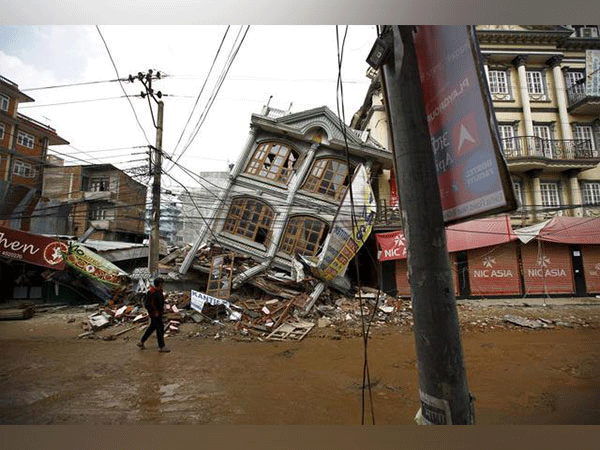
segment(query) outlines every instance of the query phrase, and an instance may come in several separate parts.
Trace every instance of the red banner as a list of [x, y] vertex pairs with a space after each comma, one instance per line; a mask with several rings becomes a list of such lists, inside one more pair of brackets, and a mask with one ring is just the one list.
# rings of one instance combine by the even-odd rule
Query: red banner
[[40, 235], [33, 234], [0, 226], [0, 256], [41, 266], [63, 271], [65, 265], [60, 251], [67, 251], [67, 245], [60, 241]]
[[402, 231], [394, 231], [392, 232], [376, 234], [376, 239], [381, 252], [379, 255], [379, 261], [385, 261], [403, 259], [407, 257], [407, 252], [405, 238]]
[[471, 295], [522, 295], [520, 272], [517, 256], [517, 248], [514, 242], [502, 245], [468, 250], [468, 259], [470, 290]]
[[568, 246], [546, 242], [542, 243], [538, 241], [523, 246], [522, 251], [523, 273], [526, 294], [574, 294], [575, 290], [571, 257]]
[[588, 294], [595, 293], [600, 293], [600, 245], [587, 245], [581, 246], [585, 275], [586, 289]]

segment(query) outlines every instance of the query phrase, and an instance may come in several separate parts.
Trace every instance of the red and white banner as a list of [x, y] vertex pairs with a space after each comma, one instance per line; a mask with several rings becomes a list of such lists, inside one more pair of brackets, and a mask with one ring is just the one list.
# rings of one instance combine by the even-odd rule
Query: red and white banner
[[516, 243], [512, 242], [504, 245], [468, 250], [469, 283], [471, 295], [522, 295], [521, 279], [517, 256]]
[[58, 270], [63, 270], [65, 266], [61, 251], [67, 251], [67, 244], [56, 239], [0, 226], [0, 256]]
[[587, 293], [589, 294], [593, 293], [596, 294], [600, 293], [600, 245], [586, 245], [581, 247], [584, 269], [584, 273]]
[[401, 259], [405, 259], [407, 256], [406, 244], [404, 235], [402, 231], [394, 231], [392, 232], [376, 234], [376, 239], [380, 249], [379, 261], [385, 261]]
[[418, 26], [415, 35], [415, 45], [428, 124], [436, 165], [444, 219], [446, 223], [461, 221], [475, 216], [513, 210], [516, 206], [508, 169], [501, 153], [498, 133], [490, 99], [487, 91], [473, 27], [461, 26]]
[[571, 255], [568, 246], [547, 242], [537, 241], [522, 246], [522, 252], [523, 274], [526, 294], [574, 294], [575, 290]]

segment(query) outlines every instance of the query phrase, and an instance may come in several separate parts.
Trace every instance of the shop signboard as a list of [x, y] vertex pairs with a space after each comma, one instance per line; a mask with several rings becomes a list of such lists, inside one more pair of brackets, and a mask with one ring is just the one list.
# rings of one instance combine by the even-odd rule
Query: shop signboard
[[11, 259], [58, 270], [64, 270], [65, 264], [61, 252], [67, 250], [67, 244], [56, 239], [0, 226], [0, 256]]

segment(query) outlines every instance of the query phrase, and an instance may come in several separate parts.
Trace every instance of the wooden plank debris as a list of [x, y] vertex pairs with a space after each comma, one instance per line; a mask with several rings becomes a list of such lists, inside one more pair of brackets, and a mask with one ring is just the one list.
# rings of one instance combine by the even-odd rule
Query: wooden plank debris
[[314, 323], [309, 322], [297, 321], [291, 321], [282, 324], [265, 338], [268, 340], [272, 340], [281, 341], [290, 339], [293, 340], [302, 340], [314, 326]]
[[8, 308], [0, 309], [0, 320], [17, 320], [28, 319], [33, 317], [35, 309], [33, 305], [21, 308]]

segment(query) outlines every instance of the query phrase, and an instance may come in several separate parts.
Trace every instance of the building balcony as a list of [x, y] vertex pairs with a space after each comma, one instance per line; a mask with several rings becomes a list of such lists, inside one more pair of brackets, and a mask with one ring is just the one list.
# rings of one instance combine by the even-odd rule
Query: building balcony
[[501, 139], [502, 148], [511, 172], [525, 172], [531, 170], [546, 170], [550, 171], [583, 170], [594, 168], [600, 161], [600, 156], [590, 140], [564, 140], [544, 139], [534, 136], [522, 136], [510, 138]]
[[[567, 89], [568, 107], [568, 113], [575, 115], [596, 115], [600, 114], [600, 95], [590, 95], [590, 91], [586, 88], [585, 84], [575, 84]], [[597, 87], [594, 91], [597, 93], [600, 92], [600, 88]]]

